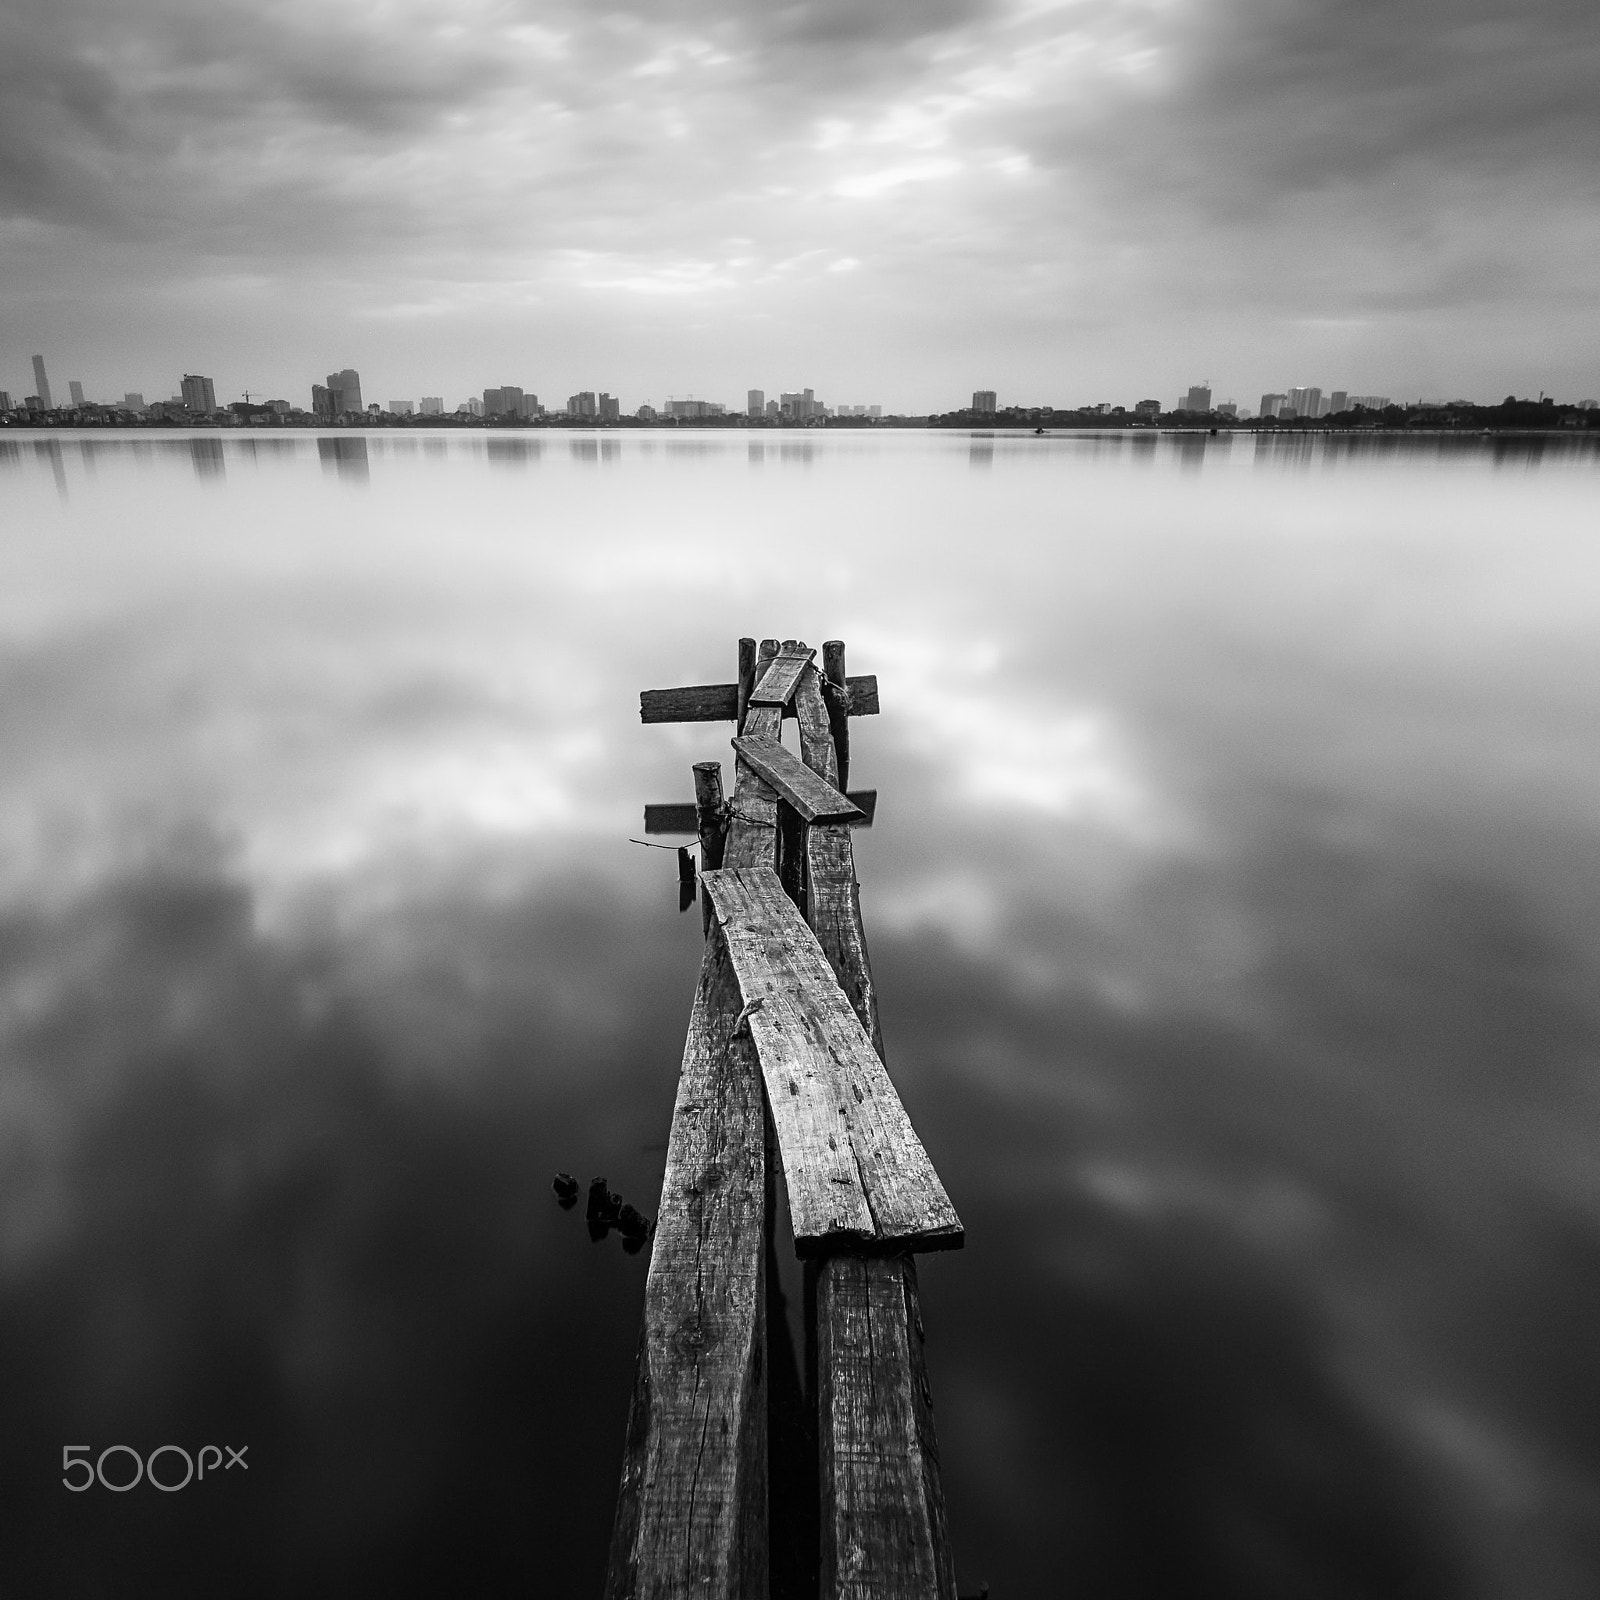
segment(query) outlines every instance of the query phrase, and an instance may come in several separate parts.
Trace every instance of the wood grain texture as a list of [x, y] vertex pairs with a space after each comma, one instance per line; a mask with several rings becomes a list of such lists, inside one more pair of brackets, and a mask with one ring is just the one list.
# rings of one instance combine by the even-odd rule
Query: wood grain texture
[[[742, 759], [736, 759], [736, 784], [729, 812], [729, 825], [724, 846], [723, 864], [727, 867], [776, 866], [778, 861], [778, 797], [776, 791]], [[776, 739], [781, 731], [782, 708], [751, 705], [746, 711], [746, 729], [756, 735]]]
[[802, 1255], [843, 1242], [876, 1249], [949, 1249], [962, 1241], [961, 1224], [865, 1031], [818, 943], [770, 869], [727, 867], [702, 879], [732, 959], [776, 1124], [797, 1248]]
[[[845, 820], [860, 816], [858, 809], [830, 783], [813, 771], [775, 738], [747, 735], [733, 739], [733, 746], [743, 760], [770, 785], [808, 822], [823, 820]], [[754, 719], [747, 715], [747, 726]]]
[[[811, 1264], [809, 1281], [813, 1302], [822, 1534], [819, 1594], [831, 1600], [955, 1600], [954, 1579], [929, 1385], [927, 1380], [915, 1267], [911, 1258], [834, 1256]], [[807, 918], [847, 997], [883, 1061], [881, 1025], [862, 921], [849, 832], [833, 823], [808, 830]], [[803, 757], [826, 777], [830, 763], [819, 712], [828, 716], [837, 761], [848, 759], [848, 734], [836, 693], [822, 707], [804, 682], [795, 696]], [[824, 645], [824, 672], [842, 679], [843, 645]]]
[[841, 640], [824, 641], [822, 656], [823, 693], [836, 750], [837, 777], [834, 781], [837, 787], [846, 788], [849, 780], [850, 756], [850, 743], [848, 723], [851, 695], [847, 680], [845, 645]]
[[816, 654], [815, 650], [786, 644], [751, 691], [750, 703], [785, 706], [792, 697], [802, 672]]
[[[712, 721], [738, 721], [740, 687], [735, 683], [646, 690], [640, 693], [640, 720], [644, 724]], [[875, 715], [879, 713], [878, 685], [875, 675], [851, 677], [848, 682], [849, 699], [848, 714], [852, 716]]]
[[748, 1036], [738, 1026], [741, 1004], [726, 945], [715, 929], [708, 940], [688, 1033], [646, 1290], [644, 1324], [606, 1583], [605, 1600], [762, 1600], [768, 1593], [764, 1240], [765, 1132], [759, 1069]]
[[955, 1588], [924, 1352], [915, 1267], [910, 1257], [868, 1258], [834, 1256], [821, 1264], [816, 1286], [820, 1472], [822, 1500], [821, 1595], [827, 1600], [955, 1600]]

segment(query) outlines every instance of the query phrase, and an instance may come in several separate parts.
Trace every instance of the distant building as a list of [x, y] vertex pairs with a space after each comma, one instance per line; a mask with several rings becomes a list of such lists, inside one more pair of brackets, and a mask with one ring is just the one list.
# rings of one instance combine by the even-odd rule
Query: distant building
[[695, 420], [725, 415], [726, 408], [722, 404], [698, 399], [669, 399], [666, 408], [667, 415], [680, 420]]
[[824, 409], [816, 400], [812, 389], [808, 388], [802, 391], [785, 392], [780, 395], [780, 415], [791, 420], [804, 421], [822, 414]]
[[1278, 418], [1289, 396], [1282, 393], [1264, 393], [1261, 397], [1258, 414], [1261, 419]]
[[458, 414], [463, 413], [475, 417], [482, 417], [484, 413], [484, 406], [482, 400], [476, 396], [471, 396], [457, 407]]
[[1349, 397], [1348, 404], [1351, 409], [1359, 407], [1369, 410], [1380, 411], [1389, 406], [1391, 402], [1389, 397], [1377, 395], [1354, 395]]
[[1337, 414], [1348, 409], [1349, 397], [1346, 391], [1333, 391], [1330, 397], [1327, 410], [1329, 414]]
[[1176, 409], [1188, 412], [1205, 413], [1211, 411], [1212, 391], [1208, 385], [1190, 386], [1184, 401]]
[[522, 416], [523, 391], [520, 386], [507, 385], [499, 388], [486, 389], [483, 394], [483, 414], [488, 417], [506, 416], [515, 417]]
[[1236, 418], [1238, 414], [1238, 408], [1236, 402], [1228, 401], [1216, 405], [1214, 409], [1216, 415], [1220, 417]]
[[362, 413], [365, 409], [361, 394], [359, 375], [354, 369], [344, 369], [328, 375], [327, 386], [331, 399], [332, 415], [337, 416], [349, 413]]
[[12, 398], [8, 391], [0, 390], [0, 413], [9, 412], [14, 409]]
[[50, 389], [42, 355], [35, 354], [32, 359], [37, 394], [40, 404], [39, 409], [48, 410], [53, 409]]
[[757, 419], [765, 414], [766, 406], [764, 391], [759, 389], [749, 389], [747, 393], [746, 415]]
[[597, 401], [598, 418], [602, 421], [616, 421], [620, 419], [620, 406], [618, 400], [605, 392], [600, 392]]
[[596, 395], [591, 391], [583, 391], [568, 397], [566, 410], [569, 416], [586, 419], [594, 419], [597, 414]]
[[656, 409], [647, 402], [640, 406], [636, 414], [638, 419], [647, 423], [656, 421], [658, 417]]
[[1153, 399], [1143, 399], [1135, 403], [1133, 410], [1135, 415], [1154, 418], [1160, 415], [1161, 411], [1160, 401]]
[[443, 401], [441, 396], [422, 396], [419, 405], [420, 415], [438, 416], [443, 414]]
[[408, 416], [414, 414], [414, 403], [410, 400], [392, 400], [387, 403], [387, 408], [390, 413], [397, 416]]
[[1314, 419], [1322, 414], [1322, 392], [1320, 387], [1310, 386], [1290, 389], [1287, 399], [1288, 410], [1294, 416]]
[[125, 393], [122, 404], [125, 409], [134, 410], [141, 410], [145, 408], [145, 401], [141, 392], [130, 391]]
[[320, 417], [331, 417], [333, 413], [333, 401], [330, 389], [323, 385], [313, 384], [311, 392], [312, 396], [311, 410], [313, 415]]
[[973, 391], [971, 410], [982, 413], [995, 413], [997, 409], [997, 392], [990, 390]]
[[209, 415], [217, 410], [213, 380], [208, 377], [185, 374], [181, 384], [181, 400], [184, 407], [190, 412]]
[[84, 396], [83, 387], [81, 380], [69, 380], [70, 405], [74, 408], [82, 408], [86, 403]]
[[31, 413], [43, 412], [44, 408], [42, 398], [36, 394], [25, 397], [24, 407]]
[[768, 418], [780, 418], [782, 414], [781, 403], [777, 400], [769, 400], [766, 404], [766, 414]]

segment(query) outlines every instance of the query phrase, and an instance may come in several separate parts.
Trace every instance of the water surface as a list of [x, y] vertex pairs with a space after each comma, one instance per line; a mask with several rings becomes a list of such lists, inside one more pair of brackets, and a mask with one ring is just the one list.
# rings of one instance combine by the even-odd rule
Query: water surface
[[[854, 722], [852, 783], [879, 789], [878, 823], [856, 848], [891, 1070], [969, 1230], [967, 1250], [922, 1265], [930, 1361], [961, 1588], [1006, 1595], [1584, 1597], [1600, 1586], [1600, 1016], [1600, 590], [1594, 546], [1600, 460], [1569, 441], [907, 434], [40, 434], [0, 437], [0, 1029], [0, 1441], [9, 1505], [0, 1558], [17, 1594], [596, 1593], [603, 1569], [647, 1258], [592, 1244], [547, 1191], [562, 1166], [653, 1209], [699, 948], [697, 918], [677, 916], [672, 857], [633, 846], [644, 801], [689, 798], [692, 761], [728, 756], [726, 727], [640, 727], [640, 688], [730, 679], [739, 635], [846, 639], [852, 671], [878, 674], [884, 714]], [[63, 1490], [61, 1446], [248, 1444], [250, 1467], [173, 1494]]]

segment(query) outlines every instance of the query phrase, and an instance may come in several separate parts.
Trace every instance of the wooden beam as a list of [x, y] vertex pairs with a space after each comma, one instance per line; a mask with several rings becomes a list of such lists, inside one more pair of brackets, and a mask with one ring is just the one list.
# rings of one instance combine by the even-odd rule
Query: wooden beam
[[[819, 1466], [822, 1528], [820, 1594], [832, 1600], [955, 1600], [954, 1574], [945, 1511], [930, 1388], [926, 1371], [915, 1265], [911, 1257], [833, 1257], [807, 1264], [817, 1364]], [[808, 922], [881, 1061], [884, 1057], [878, 1007], [862, 923], [850, 832], [836, 824], [819, 824], [808, 831], [807, 908]], [[803, 758], [825, 778], [848, 757], [842, 717], [829, 717], [821, 686], [804, 681], [795, 702]], [[824, 646], [824, 670], [843, 671], [843, 651]]]
[[736, 686], [736, 723], [738, 732], [743, 733], [747, 708], [751, 692], [754, 686], [757, 657], [757, 641], [749, 637], [741, 637], [738, 646], [738, 680]]
[[774, 738], [747, 735], [732, 740], [734, 748], [748, 765], [789, 802], [806, 822], [846, 820], [860, 815], [859, 810], [829, 782], [819, 776]]
[[[737, 683], [644, 690], [640, 696], [640, 720], [644, 724], [710, 721], [737, 721], [739, 712], [739, 687]], [[849, 701], [848, 712], [850, 716], [877, 715], [880, 709], [876, 675], [856, 675], [848, 680]]]
[[801, 673], [817, 652], [798, 644], [793, 648], [782, 649], [751, 692], [751, 703], [785, 706], [792, 697]]
[[693, 806], [693, 831], [697, 834], [701, 849], [701, 870], [721, 868], [727, 827], [720, 763], [712, 761], [694, 763], [693, 772], [696, 799]]
[[822, 1263], [816, 1279], [819, 1463], [822, 1499], [821, 1595], [838, 1600], [952, 1600], [956, 1597], [914, 1264], [910, 1257], [866, 1258], [835, 1256]]
[[[779, 849], [778, 798], [776, 791], [745, 761], [736, 758], [736, 780], [724, 850], [725, 867], [777, 866]], [[781, 733], [782, 708], [752, 705], [747, 707], [745, 722], [747, 732], [776, 740]], [[776, 640], [762, 641], [758, 673], [777, 651]]]
[[741, 1004], [725, 941], [715, 929], [706, 945], [683, 1061], [645, 1296], [645, 1316], [604, 1600], [764, 1600], [768, 1592], [767, 1534], [765, 1302], [763, 1230], [765, 1171], [764, 1114], [759, 1072], [749, 1036], [740, 1027]]
[[875, 1249], [936, 1249], [960, 1246], [963, 1228], [866, 1033], [837, 981], [820, 947], [770, 868], [726, 868], [702, 877], [729, 948], [777, 1130], [798, 1253], [805, 1255], [840, 1242]]
[[834, 780], [837, 787], [846, 788], [849, 776], [849, 737], [848, 722], [850, 698], [845, 669], [845, 643], [840, 640], [830, 640], [823, 644], [823, 692], [836, 751], [837, 776]]
[[[648, 803], [643, 811], [645, 833], [661, 835], [692, 835], [698, 832], [698, 810], [695, 802]], [[855, 790], [846, 797], [863, 814], [857, 818], [851, 818], [841, 825], [852, 827], [867, 827], [872, 825], [875, 815], [877, 790]]]

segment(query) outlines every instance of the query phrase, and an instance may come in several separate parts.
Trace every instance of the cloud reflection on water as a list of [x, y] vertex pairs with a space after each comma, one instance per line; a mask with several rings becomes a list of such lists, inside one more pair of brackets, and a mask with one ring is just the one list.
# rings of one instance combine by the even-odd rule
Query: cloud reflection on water
[[[1582, 477], [1503, 478], [1437, 455], [1320, 476], [1262, 475], [1238, 446], [1195, 476], [1156, 438], [1110, 452], [998, 437], [989, 473], [968, 473], [968, 442], [822, 445], [776, 499], [740, 441], [648, 453], [629, 436], [613, 473], [553, 449], [534, 473], [485, 473], [494, 456], [370, 454], [366, 495], [328, 498], [310, 448], [250, 458], [236, 439], [196, 529], [189, 452], [98, 456], [58, 529], [10, 534], [0, 710], [10, 761], [3, 819], [0, 1342], [14, 1374], [0, 1434], [20, 1499], [6, 1575], [21, 1594], [159, 1572], [172, 1593], [352, 1592], [597, 1586], [618, 1461], [644, 1264], [590, 1245], [546, 1191], [557, 1166], [654, 1194], [699, 935], [674, 909], [671, 859], [626, 846], [641, 802], [684, 795], [689, 761], [724, 751], [725, 729], [640, 729], [637, 689], [724, 674], [739, 631], [843, 633], [886, 708], [856, 734], [855, 776], [883, 797], [859, 856], [892, 1070], [970, 1229], [967, 1251], [922, 1267], [930, 1356], [962, 1587], [1049, 1594], [1068, 1576], [1100, 1595], [1550, 1597], [1583, 1594], [1600, 1574], [1594, 1347], [1600, 1328], [1600, 1169], [1593, 1154], [1596, 918], [1593, 606]], [[248, 1435], [255, 1476], [209, 1500], [65, 1496], [53, 1470], [61, 1443], [198, 1441]], [[788, 552], [814, 550], [820, 592], [801, 598]]]

